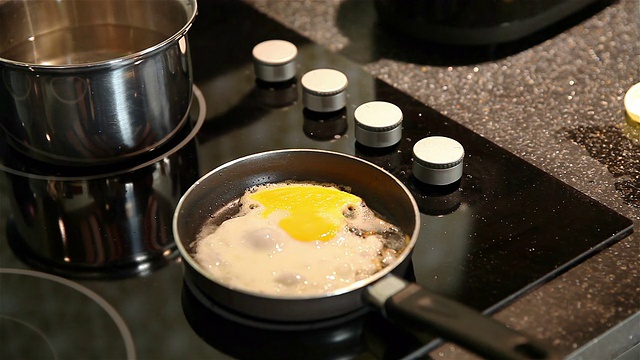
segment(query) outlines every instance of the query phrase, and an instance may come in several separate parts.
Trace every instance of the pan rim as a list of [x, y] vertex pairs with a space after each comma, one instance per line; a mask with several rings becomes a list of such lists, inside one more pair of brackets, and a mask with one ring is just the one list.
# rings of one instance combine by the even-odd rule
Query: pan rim
[[[359, 157], [344, 153], [320, 149], [300, 148], [296, 149], [282, 149], [253, 153], [227, 162], [206, 173], [190, 186], [180, 199], [176, 207], [172, 221], [172, 229], [175, 242], [181, 256], [193, 270], [211, 282], [227, 290], [258, 298], [282, 301], [290, 301], [313, 300], [335, 297], [360, 290], [386, 276], [407, 260], [410, 256], [419, 236], [420, 226], [420, 212], [416, 200], [410, 191], [399, 179], [383, 168]], [[375, 169], [391, 179], [402, 189], [411, 205], [415, 219], [409, 243], [394, 263], [378, 271], [374, 274], [366, 278], [340, 288], [320, 294], [312, 294], [278, 295], [261, 293], [243, 288], [229, 286], [220, 282], [197, 262], [185, 247], [178, 231], [178, 222], [185, 202], [191, 193], [197, 189], [204, 180], [240, 162], [246, 161], [256, 157], [267, 155], [275, 155], [283, 153], [305, 153], [303, 152], [320, 153], [328, 155], [343, 157], [360, 162]]]

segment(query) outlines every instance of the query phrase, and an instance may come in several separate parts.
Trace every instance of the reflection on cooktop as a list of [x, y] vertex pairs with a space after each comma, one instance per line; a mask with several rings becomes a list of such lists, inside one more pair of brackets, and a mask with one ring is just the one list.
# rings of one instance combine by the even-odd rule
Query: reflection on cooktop
[[[137, 254], [143, 256], [147, 245], [172, 247], [171, 223], [166, 215], [189, 185], [213, 168], [238, 157], [266, 150], [289, 148], [318, 148], [353, 154], [385, 168], [408, 186], [420, 205], [422, 228], [412, 259], [415, 281], [480, 311], [493, 312], [630, 233], [632, 222], [441, 114], [383, 82], [375, 80], [358, 65], [315, 44], [239, 1], [200, 1], [198, 17], [189, 32], [195, 82], [207, 107], [201, 129], [185, 146], [185, 156], [159, 158], [149, 165], [155, 170], [118, 174], [126, 178], [143, 172], [146, 182], [129, 183], [120, 179], [76, 178], [82, 186], [70, 186], [60, 179], [46, 180], [61, 175], [50, 167], [41, 167], [39, 176], [19, 180], [15, 171], [0, 171], [0, 202], [7, 211], [0, 219], [4, 230], [0, 235], [0, 268], [22, 268], [39, 265], [24, 260], [8, 246], [7, 223], [21, 224], [24, 240], [32, 244], [57, 234], [56, 243], [39, 242], [41, 252], [56, 254], [56, 265], [65, 264], [65, 241], [81, 242], [98, 259], [106, 259], [105, 254]], [[228, 330], [234, 336], [225, 338], [228, 321], [212, 315], [194, 315], [182, 306], [183, 266], [176, 258], [158, 267], [116, 279], [75, 280], [104, 298], [130, 327], [137, 357], [159, 359], [244, 357], [250, 346], [267, 349], [269, 342], [248, 345], [244, 330]], [[336, 347], [313, 346], [305, 355], [331, 356], [343, 353], [380, 358], [425, 353], [433, 344], [423, 347], [431, 338], [416, 336], [401, 338], [393, 335], [394, 327], [378, 317], [369, 314], [352, 320], [346, 331], [327, 335], [293, 334], [297, 344], [332, 338]], [[438, 134], [458, 140], [465, 147], [464, 175], [454, 187], [434, 189], [423, 186], [411, 175], [412, 147], [420, 138]], [[404, 115], [401, 141], [393, 147], [374, 150], [355, 144], [353, 112], [358, 105], [375, 100], [387, 101], [399, 106]], [[299, 79], [306, 71], [322, 67], [336, 68], [348, 76], [347, 106], [331, 118], [310, 117], [301, 104]], [[250, 53], [255, 44], [268, 39], [286, 39], [299, 47], [297, 78], [281, 87], [256, 83]], [[56, 294], [49, 295], [43, 303], [40, 298], [15, 301], [20, 295], [12, 291], [1, 291], [0, 303], [32, 308], [37, 301], [37, 318], [59, 310], [44, 305], [51, 302], [66, 302], [83, 316], [92, 316], [92, 305]], [[112, 253], [95, 246], [84, 231], [73, 232], [73, 237], [63, 236], [67, 225], [82, 230], [71, 218], [60, 217], [60, 208], [73, 216], [85, 216], [89, 208], [100, 209], [111, 225], [92, 222], [85, 228], [101, 235]], [[148, 209], [137, 230], [129, 233], [145, 239], [143, 243], [129, 243], [114, 235], [129, 231], [123, 219], [137, 210]], [[83, 194], [102, 194], [113, 202], [85, 204]], [[118, 342], [120, 338], [108, 329], [98, 330], [94, 338]], [[48, 267], [46, 271], [70, 270], [64, 276], [77, 277], [76, 268]], [[123, 202], [123, 196], [139, 194], [144, 201]], [[94, 350], [83, 348], [78, 357], [95, 358]], [[71, 336], [83, 336], [84, 326], [69, 329]], [[9, 334], [0, 331], [0, 341], [4, 344]], [[286, 354], [304, 350], [291, 348]], [[160, 195], [168, 201], [154, 201]], [[112, 204], [121, 210], [114, 214]], [[171, 180], [155, 182], [169, 176]]]
[[[185, 284], [182, 291], [182, 306], [186, 319], [198, 336], [216, 349], [235, 358], [246, 359], [256, 358], [265, 359], [330, 359], [363, 357], [398, 359], [409, 354], [407, 350], [421, 346], [422, 342], [413, 335], [389, 323], [373, 312], [358, 312], [324, 324], [312, 323], [291, 325], [283, 324], [249, 324], [255, 320], [236, 320], [240, 315], [221, 314], [220, 307], [207, 298], [196, 287]], [[244, 346], [237, 346], [237, 338], [243, 338]]]

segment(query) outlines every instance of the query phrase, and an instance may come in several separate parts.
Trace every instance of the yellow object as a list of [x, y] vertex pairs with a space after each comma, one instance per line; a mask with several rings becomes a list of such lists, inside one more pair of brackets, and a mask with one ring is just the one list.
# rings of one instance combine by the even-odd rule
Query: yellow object
[[640, 83], [637, 83], [629, 89], [625, 95], [623, 100], [626, 113], [627, 122], [629, 125], [637, 127], [640, 126]]
[[356, 196], [335, 188], [316, 185], [287, 185], [283, 186], [263, 188], [252, 194], [251, 198], [261, 203], [264, 207], [262, 216], [267, 217], [274, 212], [281, 210], [286, 211], [286, 216], [280, 220], [279, 226], [293, 238], [300, 241], [313, 241], [317, 240], [326, 241], [331, 240], [345, 223], [343, 212], [346, 206], [360, 204], [362, 200]]

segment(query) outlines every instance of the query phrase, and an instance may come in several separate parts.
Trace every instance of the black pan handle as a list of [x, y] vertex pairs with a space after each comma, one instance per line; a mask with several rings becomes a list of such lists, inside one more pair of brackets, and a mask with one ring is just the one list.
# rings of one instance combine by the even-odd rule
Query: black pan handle
[[385, 316], [390, 320], [417, 331], [425, 331], [453, 342], [483, 357], [491, 359], [558, 359], [553, 350], [540, 343], [525, 336], [511, 329], [499, 322], [455, 301], [434, 293], [414, 283], [409, 283], [402, 279], [393, 275], [388, 275], [367, 288], [368, 300], [383, 308]]

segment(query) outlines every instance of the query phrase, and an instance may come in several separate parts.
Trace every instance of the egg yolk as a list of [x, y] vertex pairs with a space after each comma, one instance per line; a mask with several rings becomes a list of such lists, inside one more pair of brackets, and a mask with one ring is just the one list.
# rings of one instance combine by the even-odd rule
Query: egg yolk
[[283, 210], [287, 213], [279, 222], [279, 226], [293, 238], [300, 241], [327, 241], [333, 238], [342, 226], [346, 223], [343, 214], [345, 207], [360, 204], [362, 200], [358, 196], [330, 187], [310, 185], [288, 185], [277, 187], [271, 187], [258, 190], [250, 196], [253, 200], [260, 202], [264, 208], [262, 216], [266, 218], [275, 211]]

